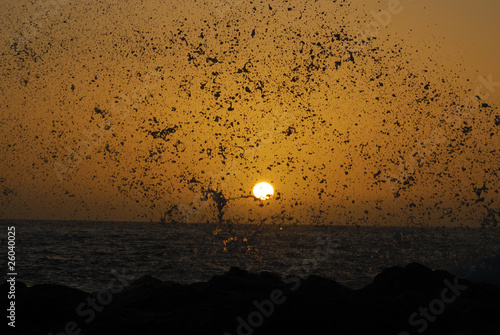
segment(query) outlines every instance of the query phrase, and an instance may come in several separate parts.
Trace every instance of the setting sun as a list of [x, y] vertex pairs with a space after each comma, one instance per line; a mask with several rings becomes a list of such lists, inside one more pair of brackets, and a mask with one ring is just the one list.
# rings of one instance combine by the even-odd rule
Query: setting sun
[[265, 182], [261, 182], [261, 183], [256, 184], [253, 189], [253, 195], [261, 200], [266, 200], [270, 198], [274, 193], [274, 190], [271, 184]]

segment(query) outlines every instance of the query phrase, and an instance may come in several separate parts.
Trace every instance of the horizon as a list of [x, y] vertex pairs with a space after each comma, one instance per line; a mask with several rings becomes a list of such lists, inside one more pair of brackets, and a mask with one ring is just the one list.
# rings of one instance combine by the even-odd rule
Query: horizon
[[0, 223], [9, 223], [13, 224], [23, 222], [54, 223], [82, 223], [127, 224], [147, 224], [158, 225], [168, 227], [174, 227], [183, 225], [212, 226], [255, 226], [281, 229], [286, 228], [312, 227], [337, 229], [338, 228], [350, 228], [354, 229], [363, 228], [394, 228], [417, 229], [442, 229], [455, 228], [471, 230], [470, 229], [478, 230], [491, 229], [493, 230], [500, 229], [500, 227], [491, 225], [477, 226], [469, 226], [459, 225], [453, 226], [419, 225], [390, 225], [360, 224], [340, 223], [336, 224], [330, 223], [315, 223], [301, 224], [287, 223], [283, 224], [264, 221], [265, 222], [231, 222], [225, 221], [221, 223], [216, 221], [208, 222], [169, 222], [163, 223], [159, 221], [111, 221], [89, 220], [65, 219], [46, 219], [42, 220], [34, 219], [0, 219]]

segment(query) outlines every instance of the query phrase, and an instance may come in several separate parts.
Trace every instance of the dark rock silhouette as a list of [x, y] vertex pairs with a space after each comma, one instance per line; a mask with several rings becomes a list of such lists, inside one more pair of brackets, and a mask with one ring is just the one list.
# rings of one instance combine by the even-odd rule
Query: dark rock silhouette
[[[99, 304], [99, 298], [92, 314], [80, 306], [98, 295], [59, 285], [37, 285], [28, 287], [18, 281], [16, 301], [17, 311], [16, 329], [19, 334], [56, 334], [63, 333], [69, 322], [75, 322], [82, 334], [304, 334], [399, 334], [403, 332], [417, 335], [425, 323], [425, 334], [500, 334], [500, 328], [500, 286], [486, 283], [476, 283], [457, 278], [445, 271], [434, 271], [420, 264], [412, 263], [403, 268], [397, 266], [386, 269], [376, 277], [370, 285], [358, 290], [353, 290], [332, 280], [313, 275], [303, 278], [281, 276], [267, 272], [256, 274], [234, 267], [224, 274], [215, 276], [207, 282], [202, 282], [185, 285], [161, 281], [150, 276], [140, 278], [113, 295], [109, 304]], [[416, 323], [410, 324], [409, 319], [414, 313]], [[429, 318], [418, 315], [423, 309]], [[1, 287], [5, 291], [8, 287], [5, 282]]]

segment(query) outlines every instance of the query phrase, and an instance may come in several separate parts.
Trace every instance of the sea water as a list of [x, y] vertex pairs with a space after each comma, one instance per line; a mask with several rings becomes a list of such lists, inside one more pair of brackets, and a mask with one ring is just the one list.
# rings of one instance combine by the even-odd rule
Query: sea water
[[272, 225], [190, 224], [166, 224], [118, 222], [4, 221], [0, 223], [5, 233], [1, 240], [6, 240], [6, 226], [16, 226], [16, 258], [17, 280], [30, 285], [45, 283], [62, 284], [91, 292], [104, 289], [113, 276], [112, 270], [137, 278], [147, 274], [165, 281], [183, 283], [205, 281], [228, 270], [232, 266], [237, 266], [252, 272], [269, 271], [284, 274], [303, 276], [313, 274], [328, 277], [352, 288], [359, 288], [370, 283], [376, 275], [386, 267], [397, 265], [403, 266], [411, 262], [419, 262], [431, 268], [459, 272], [462, 277], [473, 276], [481, 260], [490, 259], [500, 253], [500, 229], [490, 228], [473, 229], [465, 228], [379, 227]]

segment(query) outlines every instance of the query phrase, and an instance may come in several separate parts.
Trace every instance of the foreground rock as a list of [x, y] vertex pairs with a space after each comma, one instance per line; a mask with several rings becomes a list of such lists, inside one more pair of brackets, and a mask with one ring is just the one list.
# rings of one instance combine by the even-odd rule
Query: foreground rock
[[[394, 267], [386, 269], [375, 278], [372, 284], [360, 290], [352, 290], [331, 280], [316, 276], [301, 279], [292, 277], [284, 278], [268, 272], [252, 274], [238, 268], [232, 268], [225, 275], [216, 276], [207, 282], [184, 285], [163, 281], [147, 276], [121, 287], [119, 281], [100, 292], [91, 294], [78, 290], [56, 285], [38, 285], [28, 288], [21, 283], [17, 283], [16, 334], [156, 334], [385, 334], [500, 334], [500, 286], [486, 283], [480, 284], [458, 279], [444, 271], [433, 271], [419, 264], [413, 263], [404, 268]], [[2, 290], [8, 289], [3, 283]]]

